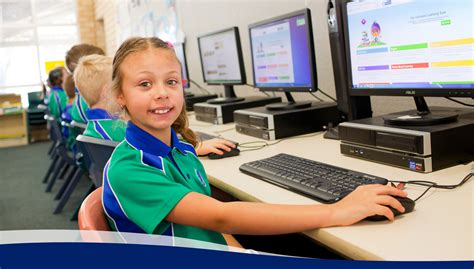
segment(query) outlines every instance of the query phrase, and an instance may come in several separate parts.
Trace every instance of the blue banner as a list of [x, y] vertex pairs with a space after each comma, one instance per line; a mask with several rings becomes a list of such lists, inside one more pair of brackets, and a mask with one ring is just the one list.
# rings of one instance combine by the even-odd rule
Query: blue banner
[[0, 245], [0, 269], [23, 268], [110, 268], [141, 268], [145, 267], [158, 268], [164, 268], [170, 266], [169, 268], [204, 268], [208, 269], [215, 268], [259, 268], [263, 269], [270, 268], [274, 269], [283, 268], [362, 268], [366, 269], [377, 268], [392, 269], [409, 268], [466, 268], [473, 269], [474, 261], [432, 262], [381, 262], [361, 261], [327, 260], [281, 256], [258, 255], [214, 250], [167, 246], [106, 243], [20, 243], [18, 244], [6, 244]]

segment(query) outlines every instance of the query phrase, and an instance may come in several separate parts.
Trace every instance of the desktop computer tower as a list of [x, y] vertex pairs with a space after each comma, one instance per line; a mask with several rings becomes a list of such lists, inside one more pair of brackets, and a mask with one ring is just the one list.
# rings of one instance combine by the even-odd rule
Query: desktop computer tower
[[207, 94], [205, 95], [191, 95], [185, 96], [185, 100], [186, 108], [187, 111], [193, 111], [194, 109], [194, 104], [199, 103], [205, 102], [210, 99], [213, 99], [219, 97], [215, 94]]
[[198, 103], [194, 105], [196, 120], [201, 121], [207, 122], [215, 124], [225, 124], [234, 121], [234, 111], [240, 109], [244, 109], [262, 106], [273, 103], [277, 103], [282, 101], [280, 97], [264, 97], [250, 96], [241, 101], [220, 104]]
[[335, 84], [338, 109], [340, 113], [340, 118], [339, 122], [367, 118], [372, 116], [371, 104], [369, 96], [350, 96], [348, 87], [349, 83], [347, 73], [347, 62], [345, 56], [346, 52], [345, 45], [343, 25], [342, 5], [349, 0], [329, 0], [328, 2], [327, 15], [331, 54]]
[[286, 110], [268, 110], [264, 107], [259, 107], [242, 110], [235, 110], [234, 117], [237, 132], [248, 135], [267, 140], [272, 140], [309, 133], [323, 130], [323, 126], [326, 126], [328, 122], [333, 122], [337, 120], [338, 116], [337, 105], [333, 102], [313, 102], [312, 106], [305, 108]]
[[[426, 173], [463, 163], [470, 163], [474, 158], [474, 145], [472, 137], [474, 133], [474, 109], [459, 108], [454, 111], [459, 114], [458, 120], [450, 123], [427, 126], [393, 126], [385, 124], [382, 116], [341, 123], [339, 126], [340, 146], [341, 153], [348, 156], [398, 167], [418, 172]], [[453, 111], [452, 108], [432, 107], [433, 110], [442, 111]]]

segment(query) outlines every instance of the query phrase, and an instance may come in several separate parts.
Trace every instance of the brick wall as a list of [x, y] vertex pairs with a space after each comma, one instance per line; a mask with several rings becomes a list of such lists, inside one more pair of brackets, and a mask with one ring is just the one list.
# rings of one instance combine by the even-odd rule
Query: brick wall
[[102, 38], [107, 55], [112, 56], [114, 55], [118, 45], [116, 43], [116, 34], [117, 36], [116, 29], [117, 21], [116, 14], [117, 10], [116, 9], [116, 0], [95, 0], [95, 19], [101, 22], [102, 26]]
[[115, 12], [116, 12], [114, 0], [76, 0], [77, 15], [80, 38], [80, 43], [86, 43], [95, 45], [105, 50], [107, 55], [114, 55], [116, 48], [116, 39], [115, 28], [116, 21]]

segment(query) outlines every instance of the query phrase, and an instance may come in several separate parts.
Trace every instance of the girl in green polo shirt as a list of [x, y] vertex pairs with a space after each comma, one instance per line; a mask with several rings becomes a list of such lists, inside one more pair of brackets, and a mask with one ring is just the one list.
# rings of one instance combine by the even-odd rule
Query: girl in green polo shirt
[[[403, 213], [404, 207], [390, 195], [406, 197], [406, 193], [390, 186], [370, 185], [360, 187], [340, 201], [334, 204], [300, 205], [282, 205], [246, 202], [221, 202], [210, 197], [209, 183], [203, 166], [197, 157], [194, 148], [196, 144], [196, 136], [188, 127], [187, 115], [183, 105], [184, 101], [182, 87], [181, 66], [170, 43], [154, 38], [131, 38], [125, 41], [117, 51], [113, 61], [113, 94], [120, 106], [130, 119], [126, 131], [125, 140], [116, 148], [104, 170], [103, 199], [104, 208], [112, 228], [118, 231], [150, 233], [189, 238], [223, 244], [227, 244], [222, 234], [242, 234], [265, 235], [300, 232], [322, 227], [351, 225], [371, 215], [383, 215], [394, 221], [394, 216], [388, 205]], [[179, 140], [177, 134], [180, 134], [184, 141]]]

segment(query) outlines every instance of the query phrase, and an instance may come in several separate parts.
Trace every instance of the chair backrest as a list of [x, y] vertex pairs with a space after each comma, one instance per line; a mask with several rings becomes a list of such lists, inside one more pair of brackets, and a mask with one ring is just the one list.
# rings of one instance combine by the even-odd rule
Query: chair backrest
[[119, 143], [115, 141], [105, 140], [87, 136], [81, 135], [76, 136], [76, 143], [78, 152], [82, 153], [83, 157], [82, 162], [89, 173], [89, 175], [96, 187], [100, 187], [102, 184], [102, 180], [103, 170], [106, 164], [115, 148]]
[[82, 123], [77, 122], [73, 120], [72, 122], [71, 120], [71, 126], [77, 128], [81, 130], [81, 133], [84, 132], [85, 128], [86, 130], [87, 125]]
[[102, 203], [102, 187], [95, 190], [86, 197], [83, 202], [79, 210], [78, 217], [79, 230], [88, 230], [107, 231], [111, 230], [107, 222], [103, 208]]
[[55, 142], [61, 142], [65, 143], [64, 138], [63, 138], [60, 126], [57, 120], [54, 116], [48, 114], [44, 116], [46, 117], [45, 118], [49, 124], [50, 128], [50, 134], [51, 140], [53, 140]]
[[43, 104], [43, 96], [41, 91], [36, 91], [38, 92], [29, 92], [28, 95], [29, 108], [36, 108], [39, 104]]

